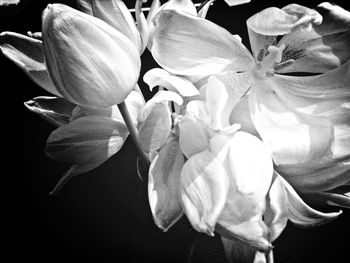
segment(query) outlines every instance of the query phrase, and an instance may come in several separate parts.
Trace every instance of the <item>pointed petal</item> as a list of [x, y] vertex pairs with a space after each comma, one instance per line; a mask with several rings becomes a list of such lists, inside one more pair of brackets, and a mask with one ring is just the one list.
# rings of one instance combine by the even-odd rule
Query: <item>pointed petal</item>
[[154, 68], [146, 72], [143, 78], [144, 82], [148, 84], [151, 90], [156, 86], [160, 86], [164, 87], [169, 90], [173, 91], [178, 92], [181, 96], [188, 97], [199, 95], [199, 91], [197, 89], [189, 80], [185, 78], [180, 76], [174, 75], [162, 69], [158, 68]]
[[350, 47], [348, 44], [350, 41], [350, 12], [347, 11], [336, 5], [328, 3], [321, 3], [316, 9], [323, 17], [323, 22], [319, 25], [313, 25], [310, 29], [301, 28], [292, 32], [285, 36], [279, 41], [278, 45], [285, 45], [286, 47], [283, 53], [283, 57], [282, 62], [290, 59], [294, 59], [295, 63], [276, 71], [281, 73], [300, 72], [322, 73], [335, 68], [345, 63], [350, 57]]
[[137, 25], [137, 29], [138, 29], [141, 40], [141, 53], [143, 53], [143, 52], [147, 46], [147, 45], [149, 38], [149, 34], [148, 23], [142, 11], [142, 2], [145, 0], [136, 0], [135, 7], [135, 14]]
[[323, 224], [335, 219], [340, 215], [342, 211], [329, 213], [323, 213], [316, 210], [310, 207], [304, 202], [286, 180], [285, 180], [280, 176], [276, 176], [274, 183], [276, 183], [276, 190], [281, 191], [281, 193], [276, 201], [276, 206], [282, 209], [288, 203], [288, 217], [294, 224], [305, 227], [311, 227]]
[[181, 199], [184, 211], [192, 225], [197, 231], [212, 235], [213, 233], [216, 222], [224, 206], [228, 191], [229, 183], [227, 174], [222, 164], [207, 150], [194, 155], [185, 163], [181, 173], [181, 183], [180, 187]]
[[97, 0], [77, 0], [78, 8], [85, 13], [92, 15], [104, 21], [119, 31], [131, 40], [141, 53], [141, 40], [140, 35], [136, 27], [135, 22], [130, 12], [124, 2], [120, 0], [105, 0], [101, 1]]
[[0, 35], [0, 49], [4, 55], [12, 61], [20, 68], [37, 84], [45, 90], [54, 95], [58, 96], [62, 96], [57, 90], [51, 80], [46, 68], [44, 55], [41, 41], [27, 36], [11, 32], [2, 32]]
[[140, 65], [139, 53], [133, 43], [120, 32], [99, 19], [83, 13], [62, 4], [52, 4], [47, 7], [43, 14], [43, 43], [45, 56], [47, 60], [47, 66], [52, 79], [60, 93], [68, 100], [78, 105], [93, 108], [107, 108], [123, 101], [134, 88], [139, 77]]
[[178, 138], [171, 136], [169, 140], [161, 149], [158, 156], [152, 161], [149, 172], [148, 189], [149, 202], [154, 220], [157, 226], [164, 231], [166, 231], [179, 220], [183, 213], [180, 201], [179, 193], [180, 175], [184, 162], [184, 158], [179, 146]]
[[249, 96], [249, 106], [253, 122], [262, 139], [271, 151], [276, 164], [290, 164], [301, 163], [322, 158], [331, 154], [331, 147], [334, 136], [333, 124], [326, 118], [321, 116], [312, 116], [302, 113], [296, 112], [294, 108], [290, 108], [286, 102], [278, 96], [277, 90], [282, 86], [277, 87], [273, 81], [258, 81], [253, 88]]
[[197, 76], [207, 76], [220, 72], [243, 71], [251, 67], [253, 60], [248, 50], [233, 36], [226, 30], [207, 20], [174, 10], [164, 10], [159, 12], [156, 18], [156, 30], [155, 28], [152, 50], [153, 57], [160, 65], [171, 73], [182, 75]]
[[172, 121], [171, 118], [171, 114], [167, 103], [160, 102], [155, 104], [151, 111], [145, 120], [141, 125], [139, 129], [139, 140], [141, 147], [145, 152], [150, 153], [160, 148], [165, 143], [168, 138], [170, 134]]
[[36, 97], [31, 100], [24, 103], [25, 106], [31, 111], [37, 114], [44, 119], [52, 124], [56, 126], [60, 126], [69, 123], [73, 111], [76, 106], [63, 98], [55, 97], [47, 97], [43, 96], [41, 97]]
[[53, 189], [49, 194], [54, 196], [58, 194], [66, 184], [67, 183], [76, 176], [87, 172], [94, 169], [94, 168], [98, 167], [101, 163], [97, 162], [99, 163], [91, 163], [80, 165], [74, 165], [69, 168], [63, 175]]
[[180, 119], [178, 124], [180, 136], [179, 139], [181, 149], [185, 156], [188, 158], [192, 157], [195, 154], [197, 154], [209, 148], [209, 131], [205, 124], [199, 120], [187, 116]]
[[350, 207], [350, 193], [349, 186], [348, 184], [347, 188], [341, 189], [343, 188], [339, 188], [342, 190], [335, 189], [330, 192], [307, 192], [302, 194], [302, 196], [307, 202], [318, 205], [322, 205], [326, 204], [334, 206], [343, 207], [349, 209]]
[[116, 121], [108, 117], [96, 116], [88, 116], [77, 119], [66, 125], [64, 125], [52, 132], [47, 141], [46, 150], [46, 154], [51, 158], [60, 161], [72, 164], [83, 165], [95, 163], [101, 163], [107, 160], [111, 156], [120, 150], [124, 143], [128, 134], [128, 131], [124, 123]]

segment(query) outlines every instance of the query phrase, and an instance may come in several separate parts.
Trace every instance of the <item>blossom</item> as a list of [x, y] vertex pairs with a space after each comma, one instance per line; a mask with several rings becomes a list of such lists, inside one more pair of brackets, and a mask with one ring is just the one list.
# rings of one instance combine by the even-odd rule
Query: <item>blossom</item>
[[[349, 101], [349, 48], [347, 44], [349, 36], [349, 12], [337, 6], [322, 2], [315, 10], [293, 4], [280, 9], [276, 8], [268, 8], [250, 18], [247, 22], [253, 54], [253, 57], [239, 40], [224, 29], [207, 20], [174, 10], [162, 11], [155, 20], [157, 24], [153, 40], [152, 53], [157, 62], [170, 72], [187, 76], [205, 83], [210, 75], [225, 75], [235, 74], [239, 82], [233, 89], [241, 89], [242, 98], [233, 109], [229, 122], [242, 124], [242, 129], [259, 136], [271, 152], [275, 165], [275, 169], [309, 200], [349, 207], [349, 197], [341, 186], [349, 185], [349, 138], [350, 134], [348, 105]], [[307, 73], [313, 76], [300, 76], [300, 73]], [[229, 86], [229, 81], [224, 84]]]
[[[185, 214], [194, 228], [198, 231], [211, 235], [216, 232], [231, 239], [238, 239], [260, 251], [270, 251], [272, 243], [286, 226], [287, 218], [300, 225], [314, 225], [324, 223], [337, 217], [339, 213], [326, 214], [314, 210], [305, 204], [289, 184], [273, 171], [273, 164], [270, 152], [260, 139], [246, 132], [239, 130], [240, 125], [228, 123], [235, 97], [238, 102], [240, 92], [236, 94], [226, 86], [227, 76], [213, 76], [198, 90], [187, 78], [173, 74], [161, 69], [152, 69], [145, 74], [144, 79], [150, 87], [159, 86], [169, 90], [161, 90], [148, 102], [139, 116], [141, 123], [140, 136], [145, 145], [144, 149], [151, 154], [152, 163], [149, 172], [148, 190], [150, 206], [156, 225], [165, 232]], [[169, 107], [169, 101], [176, 101], [176, 107]], [[236, 85], [238, 80], [233, 76], [230, 83]], [[171, 115], [171, 108], [175, 109]]]

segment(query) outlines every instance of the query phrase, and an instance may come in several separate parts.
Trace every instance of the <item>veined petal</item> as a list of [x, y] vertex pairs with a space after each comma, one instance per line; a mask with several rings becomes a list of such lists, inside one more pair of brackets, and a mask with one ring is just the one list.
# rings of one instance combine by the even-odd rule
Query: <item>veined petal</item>
[[239, 41], [226, 30], [207, 20], [190, 15], [183, 12], [172, 10], [162, 10], [155, 19], [156, 25], [154, 36], [152, 50], [153, 57], [161, 66], [170, 72], [175, 74], [193, 76], [207, 76], [221, 72], [242, 71], [249, 69], [254, 61], [249, 52], [240, 41]]
[[326, 118], [321, 116], [312, 116], [298, 112], [291, 108], [282, 100], [278, 96], [274, 90], [274, 82], [268, 80], [264, 81], [257, 81], [254, 85], [249, 96], [249, 106], [251, 113], [252, 120], [262, 139], [272, 153], [274, 161], [278, 164], [288, 164], [303, 163], [311, 160], [315, 160], [329, 156], [331, 153], [331, 148], [334, 136], [334, 131], [332, 123]]
[[286, 47], [283, 52], [282, 62], [292, 59], [296, 62], [276, 71], [281, 73], [300, 72], [322, 73], [335, 68], [345, 63], [350, 57], [350, 48], [349, 44], [350, 40], [350, 12], [347, 11], [336, 5], [328, 3], [321, 3], [316, 9], [323, 17], [323, 22], [319, 25], [314, 25], [310, 28], [301, 28], [286, 35], [279, 41], [278, 46], [285, 45]]
[[141, 40], [140, 35], [136, 27], [135, 22], [130, 12], [124, 2], [120, 0], [102, 0], [104, 1], [96, 0], [77, 0], [78, 8], [85, 13], [92, 15], [104, 21], [110, 25], [115, 28], [129, 38], [139, 50], [141, 54]]
[[173, 91], [178, 92], [181, 96], [188, 97], [199, 95], [199, 92], [195, 86], [187, 79], [183, 77], [171, 74], [165, 70], [159, 68], [155, 68], [146, 72], [143, 78], [144, 82], [148, 84], [151, 90], [156, 86], [160, 86], [164, 87], [169, 90]]
[[208, 127], [200, 120], [196, 120], [195, 118], [189, 116], [185, 116], [179, 120], [178, 127], [179, 125], [179, 140], [181, 149], [185, 156], [188, 158], [192, 157], [195, 154], [197, 154], [209, 148], [209, 140], [210, 136]]
[[51, 80], [46, 68], [44, 55], [41, 41], [36, 39], [25, 36], [17, 33], [9, 32], [2, 32], [0, 35], [0, 49], [4, 55], [12, 61], [20, 68], [37, 84], [48, 92], [54, 95], [58, 96], [62, 96], [57, 90]]
[[128, 135], [128, 131], [124, 123], [116, 121], [108, 117], [96, 116], [86, 116], [78, 119], [60, 127], [51, 133], [47, 141], [46, 150], [46, 154], [51, 158], [60, 161], [78, 165], [83, 165], [95, 163], [99, 163], [100, 164], [105, 161], [111, 156], [120, 150], [124, 143]]
[[[274, 204], [276, 211], [283, 209], [284, 213], [288, 213], [288, 219], [292, 221], [295, 225], [306, 227], [311, 227], [323, 224], [335, 219], [341, 214], [341, 209], [339, 212], [325, 213], [320, 212], [310, 207], [305, 203], [303, 201], [287, 181], [277, 174], [274, 180], [273, 184], [277, 184], [272, 187], [270, 191], [280, 191], [279, 194], [274, 197], [274, 193], [270, 194], [270, 198], [273, 198], [272, 201]], [[276, 235], [278, 234], [276, 231]]]
[[229, 180], [226, 171], [220, 162], [207, 150], [200, 153], [193, 155], [185, 164], [182, 170], [181, 175], [180, 189], [182, 206], [187, 217], [192, 225], [197, 231], [212, 235], [215, 227], [216, 222], [225, 204], [229, 186]]
[[170, 136], [169, 140], [161, 149], [158, 156], [154, 158], [151, 164], [149, 172], [148, 189], [149, 202], [154, 220], [157, 226], [164, 231], [166, 231], [182, 217], [183, 211], [180, 202], [179, 192], [180, 178], [181, 170], [184, 164], [184, 158], [179, 146], [178, 138], [174, 136]]
[[138, 134], [140, 144], [142, 148], [145, 152], [150, 153], [154, 151], [160, 149], [167, 140], [170, 134], [171, 130], [171, 123], [172, 125], [171, 114], [167, 102], [160, 102], [155, 104], [147, 117], [140, 125], [139, 130], [139, 136]]
[[60, 93], [67, 99], [72, 102], [81, 106], [96, 108], [107, 108], [123, 101], [135, 86], [139, 76], [140, 66], [140, 62], [139, 53], [133, 43], [120, 32], [101, 20], [73, 9], [67, 6], [60, 4], [48, 5], [43, 14], [43, 41], [44, 51], [50, 76]]
[[63, 98], [57, 97], [50, 97], [43, 96], [37, 97], [31, 100], [24, 103], [25, 106], [31, 111], [37, 114], [44, 119], [52, 124], [56, 126], [60, 126], [69, 123], [73, 111], [76, 105], [71, 103]]

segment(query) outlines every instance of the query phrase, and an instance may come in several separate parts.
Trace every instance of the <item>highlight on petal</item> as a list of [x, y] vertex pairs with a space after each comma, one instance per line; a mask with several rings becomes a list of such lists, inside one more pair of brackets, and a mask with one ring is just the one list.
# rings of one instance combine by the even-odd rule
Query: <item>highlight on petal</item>
[[320, 116], [313, 116], [306, 114], [297, 112], [292, 108], [276, 94], [277, 89], [272, 81], [260, 81], [256, 83], [249, 96], [249, 106], [253, 122], [262, 139], [272, 153], [273, 158], [276, 164], [288, 164], [303, 163], [312, 160], [316, 160], [330, 155], [334, 136], [334, 130], [331, 121], [324, 117]]
[[46, 148], [46, 154], [51, 158], [63, 162], [79, 165], [83, 165], [95, 163], [101, 164], [114, 154], [120, 150], [124, 143], [128, 135], [128, 131], [124, 123], [116, 121], [108, 117], [96, 116], [79, 117], [78, 119], [60, 127], [51, 133], [47, 141]]
[[323, 73], [338, 67], [348, 61], [350, 57], [350, 48], [349, 44], [350, 40], [350, 13], [342, 8], [336, 5], [328, 3], [323, 3], [315, 8], [323, 17], [322, 23], [318, 25], [313, 24], [310, 28], [300, 28], [286, 35], [279, 41], [278, 45], [285, 45], [286, 47], [283, 52], [283, 57], [282, 62], [292, 59], [296, 62], [276, 71], [280, 73], [302, 72], [319, 73]]
[[201, 121], [188, 116], [180, 118], [178, 123], [179, 131], [179, 140], [181, 149], [185, 156], [188, 158], [192, 157], [195, 154], [197, 154], [209, 148], [209, 141], [210, 135], [208, 127]]
[[147, 83], [151, 90], [157, 86], [161, 86], [169, 90], [173, 91], [178, 92], [181, 96], [188, 97], [199, 95], [199, 93], [196, 87], [189, 80], [185, 78], [180, 76], [174, 75], [160, 68], [155, 68], [146, 72], [142, 79]]
[[[306, 227], [312, 227], [326, 223], [337, 218], [343, 211], [327, 213], [320, 212], [310, 207], [305, 203], [303, 201], [287, 181], [280, 176], [276, 173], [270, 192], [269, 196], [272, 209], [276, 216], [276, 218], [282, 218], [285, 216], [295, 224], [299, 226]], [[273, 237], [277, 238], [280, 233], [282, 229], [276, 225], [274, 225], [275, 229], [273, 229]]]
[[56, 126], [61, 126], [69, 123], [73, 111], [76, 105], [71, 103], [63, 98], [57, 97], [50, 97], [43, 96], [39, 97], [36, 97], [31, 100], [24, 103], [25, 106], [31, 111], [37, 114], [44, 119], [52, 124]]
[[154, 151], [159, 149], [167, 140], [170, 134], [172, 122], [169, 107], [166, 102], [160, 102], [155, 104], [147, 117], [140, 125], [139, 130], [139, 140], [141, 147], [146, 153], [150, 153]]
[[174, 136], [170, 136], [169, 140], [161, 149], [158, 155], [152, 161], [149, 172], [148, 189], [149, 202], [154, 220], [157, 226], [164, 231], [166, 231], [179, 220], [183, 213], [182, 207], [181, 207], [179, 194], [180, 175], [184, 162], [184, 158], [179, 146], [178, 138]]
[[96, 0], [77, 0], [77, 4], [80, 10], [86, 13], [94, 16], [104, 21], [119, 31], [131, 40], [141, 53], [141, 39], [134, 20], [130, 12], [124, 2], [120, 0], [102, 0], [104, 1]]
[[224, 206], [229, 188], [229, 180], [226, 171], [220, 162], [207, 150], [192, 156], [185, 164], [181, 173], [181, 182], [180, 186], [181, 200], [184, 211], [191, 224], [197, 231], [205, 233], [209, 235], [213, 235], [216, 222], [221, 213]]
[[266, 35], [270, 36], [274, 36], [287, 34], [299, 27], [305, 27], [312, 23], [320, 24], [322, 21], [322, 17], [317, 11], [295, 4], [291, 4], [281, 9], [274, 7], [267, 8], [259, 12], [251, 17], [247, 20], [247, 24], [248, 28], [258, 34]]
[[140, 68], [140, 62], [139, 53], [133, 43], [120, 32], [99, 19], [83, 13], [61, 4], [52, 4], [47, 7], [43, 14], [43, 27], [42, 25], [44, 51], [48, 68], [51, 78], [59, 91], [65, 98], [74, 103], [81, 106], [93, 108], [107, 108], [123, 101], [135, 86], [139, 76]]
[[226, 72], [243, 71], [249, 69], [253, 63], [253, 59], [245, 46], [226, 30], [207, 20], [178, 11], [174, 10], [163, 10], [157, 14], [155, 19], [156, 25], [153, 41], [152, 50], [153, 57], [162, 67], [172, 73], [181, 75], [194, 76], [206, 76], [222, 72]]
[[54, 95], [58, 96], [62, 96], [57, 90], [51, 80], [46, 68], [44, 55], [41, 41], [27, 36], [12, 32], [2, 32], [0, 35], [0, 49], [4, 55], [12, 61], [20, 68], [37, 84], [48, 92]]

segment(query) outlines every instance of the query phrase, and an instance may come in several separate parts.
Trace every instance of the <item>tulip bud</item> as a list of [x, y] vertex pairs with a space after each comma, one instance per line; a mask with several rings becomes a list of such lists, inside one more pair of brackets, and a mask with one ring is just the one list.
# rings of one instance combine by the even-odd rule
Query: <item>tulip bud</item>
[[139, 76], [140, 68], [140, 60], [138, 50], [128, 38], [118, 31], [101, 20], [61, 4], [48, 5], [43, 14], [43, 22], [42, 26], [44, 51], [49, 73], [54, 83], [61, 94], [68, 100], [78, 105], [91, 108], [106, 108], [122, 102], [128, 95], [136, 84]]

